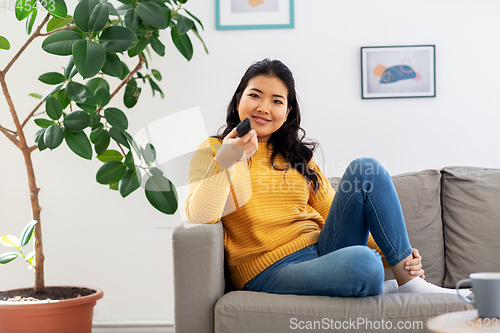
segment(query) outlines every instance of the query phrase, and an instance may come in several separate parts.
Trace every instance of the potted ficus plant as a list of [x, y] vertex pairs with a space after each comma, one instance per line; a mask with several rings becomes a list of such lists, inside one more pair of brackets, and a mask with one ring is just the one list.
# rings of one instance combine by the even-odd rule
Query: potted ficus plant
[[[0, 254], [0, 267], [22, 256], [35, 272], [35, 287], [17, 291], [29, 292], [28, 302], [16, 303], [11, 300], [24, 299], [22, 293], [6, 301], [6, 295], [15, 291], [0, 291], [0, 332], [91, 332], [92, 313], [96, 300], [102, 297], [102, 290], [67, 287], [65, 293], [74, 293], [76, 298], [60, 300], [50, 294], [58, 288], [45, 287], [41, 211], [31, 154], [55, 149], [64, 143], [77, 155], [85, 159], [92, 159], [94, 153], [103, 163], [96, 175], [96, 180], [126, 197], [143, 185], [146, 197], [153, 207], [166, 214], [174, 214], [177, 208], [177, 196], [174, 186], [153, 163], [156, 157], [153, 145], [139, 146], [128, 132], [128, 120], [124, 111], [110, 105], [114, 97], [123, 96], [123, 104], [128, 108], [133, 108], [142, 92], [141, 85], [146, 83], [163, 98], [163, 93], [158, 83], [161, 79], [160, 72], [151, 68], [146, 55], [151, 51], [163, 57], [166, 49], [159, 36], [167, 31], [175, 46], [188, 61], [194, 53], [188, 32], [203, 41], [198, 32], [198, 26], [204, 29], [200, 20], [183, 7], [187, 0], [119, 0], [122, 4], [117, 8], [106, 0], [82, 0], [76, 5], [73, 15], [69, 15], [64, 0], [16, 0], [12, 10], [18, 21], [25, 21], [27, 41], [0, 72], [0, 83], [15, 127], [11, 129], [0, 125], [0, 132], [17, 147], [24, 158], [28, 177], [33, 220], [27, 224], [19, 237], [7, 235], [0, 238], [2, 245], [13, 247], [16, 251]], [[29, 95], [40, 99], [31, 111], [24, 114], [16, 110], [9, 91], [8, 74], [20, 56], [37, 37], [45, 38], [40, 46], [45, 51], [61, 58], [64, 70], [41, 73], [38, 80], [50, 86], [42, 96], [35, 93]], [[81, 321], [73, 316], [79, 311], [60, 310], [62, 306], [82, 307], [68, 304], [74, 300], [89, 303], [90, 309], [80, 311], [85, 318]], [[69, 325], [45, 311], [71, 313]], [[24, 125], [33, 120], [41, 129], [27, 137]], [[0, 52], [8, 52], [10, 45], [7, 36], [0, 36]], [[130, 70], [123, 60], [126, 57], [137, 59], [137, 65]], [[24, 249], [33, 237], [35, 251], [27, 255]], [[112, 92], [107, 79], [119, 80], [117, 86]], [[25, 309], [29, 312], [27, 318], [20, 320], [18, 312]], [[45, 15], [37, 27], [36, 16]]]

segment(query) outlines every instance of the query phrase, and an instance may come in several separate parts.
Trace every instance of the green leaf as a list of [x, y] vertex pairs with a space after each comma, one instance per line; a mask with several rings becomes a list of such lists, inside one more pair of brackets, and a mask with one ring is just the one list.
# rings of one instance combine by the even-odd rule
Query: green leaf
[[89, 114], [94, 114], [97, 108], [97, 106], [96, 104], [86, 103], [76, 103], [78, 107], [82, 108], [81, 109]]
[[55, 86], [51, 87], [46, 91], [42, 97], [42, 101], [46, 99], [47, 97], [52, 95], [60, 90], [64, 84], [65, 83], [62, 83]]
[[47, 11], [48, 11], [54, 16], [61, 18], [66, 18], [67, 16], [67, 8], [64, 0], [48, 0], [46, 1], [41, 1], [47, 5], [44, 6]]
[[[90, 139], [93, 144], [99, 144], [104, 142], [106, 138], [106, 132], [107, 132], [104, 128], [102, 123], [100, 123], [96, 125], [98, 126], [93, 127], [93, 128], [90, 135]], [[98, 156], [97, 156], [98, 158], [100, 157]]]
[[12, 261], [18, 257], [18, 254], [14, 252], [10, 252], [5, 254], [0, 255], [0, 265], [6, 264]]
[[76, 131], [81, 131], [86, 128], [90, 126], [91, 122], [91, 120], [90, 116], [87, 112], [83, 111], [73, 111], [65, 116], [63, 123], [67, 131], [78, 132]]
[[136, 168], [134, 159], [132, 151], [129, 151], [127, 154], [123, 163], [127, 166], [128, 169], [135, 170]]
[[152, 69], [151, 72], [153, 76], [154, 76], [156, 80], [161, 81], [162, 79], [161, 73], [157, 70], [156, 69]]
[[110, 124], [115, 128], [119, 129], [123, 131], [127, 129], [128, 127], [128, 120], [124, 112], [120, 110], [117, 108], [111, 107], [113, 108], [108, 108], [104, 110], [104, 115], [109, 124]]
[[57, 98], [61, 105], [63, 110], [68, 106], [71, 101], [67, 96], [64, 88], [58, 92]]
[[149, 143], [145, 146], [145, 149], [141, 151], [144, 158], [144, 160], [148, 166], [152, 164], [156, 158], [156, 151], [153, 145]]
[[180, 35], [176, 27], [171, 28], [171, 36], [174, 44], [179, 51], [188, 61], [191, 60], [191, 59], [193, 55], [193, 51], [192, 44], [188, 35], [186, 34]]
[[15, 7], [15, 15], [18, 21], [22, 21], [23, 20], [30, 15], [30, 14], [36, 7], [36, 0], [16, 0]]
[[105, 5], [107, 5], [109, 13], [109, 15], [119, 16], [120, 15], [115, 7], [109, 2], [104, 2]]
[[66, 78], [63, 74], [56, 72], [48, 72], [43, 74], [38, 77], [38, 80], [46, 84], [53, 85], [58, 84], [64, 82]]
[[69, 15], [67, 15], [66, 18], [51, 17], [53, 18], [47, 23], [46, 30], [48, 32], [50, 32], [57, 29], [65, 26], [71, 22], [72, 20], [73, 22], [73, 17]]
[[42, 97], [42, 95], [35, 93], [31, 93], [27, 95], [33, 97], [37, 99], [41, 99]]
[[110, 136], [107, 130], [104, 130], [105, 134], [106, 137], [102, 143], [96, 144], [95, 145], [95, 151], [97, 155], [99, 155], [105, 152], [109, 146], [110, 142]]
[[118, 191], [119, 185], [118, 181], [117, 183], [109, 184], [109, 189], [111, 190]]
[[54, 121], [42, 118], [33, 119], [35, 120], [33, 121], [39, 126], [43, 128], [47, 128], [56, 123]]
[[209, 52], [203, 40], [199, 34], [195, 26], [192, 30], [193, 32], [198, 38], [202, 43], [204, 47], [206, 53], [209, 54]]
[[121, 180], [124, 176], [126, 172], [127, 168], [122, 162], [118, 161], [108, 161], [101, 166], [97, 172], [96, 177], [96, 181], [101, 184], [112, 184], [117, 182]]
[[48, 148], [52, 150], [58, 147], [62, 142], [64, 138], [64, 133], [62, 129], [62, 128], [57, 125], [54, 124], [49, 126], [46, 130], [44, 134], [44, 142]]
[[129, 68], [127, 66], [123, 61], [122, 63], [122, 75], [119, 77], [121, 81], [122, 80], [125, 79], [130, 72]]
[[106, 59], [104, 64], [102, 68], [102, 72], [108, 75], [115, 77], [121, 77], [123, 70], [122, 62], [120, 61], [119, 57], [115, 53], [107, 52], [106, 53]]
[[160, 56], [163, 57], [165, 54], [165, 45], [161, 43], [161, 42], [158, 38], [154, 37], [152, 37], [150, 42], [151, 46], [156, 53]]
[[99, 87], [94, 93], [97, 104], [102, 107], [106, 106], [110, 101], [110, 91], [103, 87]]
[[204, 29], [202, 22], [195, 16], [187, 10], [184, 8], [182, 8], [185, 12], [195, 20], [202, 28], [203, 31]]
[[91, 32], [95, 32], [99, 31], [105, 27], [107, 22], [108, 22], [109, 16], [109, 11], [108, 6], [104, 3], [97, 5], [92, 12], [91, 16], [88, 23], [90, 33]]
[[63, 109], [61, 104], [58, 99], [52, 96], [49, 96], [46, 101], [46, 110], [47, 114], [50, 118], [54, 120], [58, 120], [62, 115], [62, 111]]
[[133, 81], [131, 79], [127, 84], [125, 88], [124, 97], [124, 104], [127, 108], [131, 108], [136, 105], [137, 102], [141, 92], [141, 88], [135, 86], [129, 82]]
[[73, 55], [71, 55], [68, 60], [68, 62], [65, 68], [64, 72], [64, 76], [69, 80], [75, 75], [76, 75], [77, 71], [75, 66], [74, 64]]
[[131, 57], [131, 58], [136, 56], [141, 53], [145, 49], [148, 44], [148, 42], [147, 38], [143, 37], [141, 37], [135, 45], [134, 47], [129, 50], [128, 51], [128, 56]]
[[49, 36], [43, 41], [42, 45], [42, 49], [51, 54], [60, 55], [71, 55], [73, 43], [77, 41], [82, 40], [82, 37], [76, 32], [69, 30], [65, 30], [56, 32]]
[[0, 37], [0, 49], [7, 50], [11, 49], [10, 48], [10, 44], [8, 40], [5, 37], [1, 36]]
[[99, 39], [100, 43], [107, 51], [114, 52], [122, 52], [126, 51], [130, 49], [134, 46], [137, 41], [137, 38], [134, 32], [124, 27], [116, 26], [110, 26], [104, 30], [101, 34]]
[[134, 139], [128, 132], [124, 131], [122, 131], [123, 134], [126, 139], [130, 144], [134, 150], [136, 154], [139, 159], [142, 159], [141, 154], [141, 149]]
[[32, 220], [26, 225], [21, 234], [20, 241], [20, 246], [23, 247], [28, 244], [31, 240], [33, 236], [37, 222], [36, 220]]
[[138, 28], [141, 22], [141, 21], [139, 17], [135, 12], [135, 8], [130, 8], [132, 9], [127, 10], [125, 14], [124, 20], [125, 24], [126, 27], [131, 30], [134, 31]]
[[31, 12], [26, 21], [26, 25], [25, 26], [27, 35], [30, 35], [32, 31], [33, 25], [36, 19], [37, 14], [38, 10], [36, 9]]
[[111, 127], [109, 131], [109, 134], [112, 139], [118, 143], [123, 145], [128, 149], [130, 149], [130, 146], [126, 138], [121, 130], [117, 128], [113, 127]]
[[94, 129], [99, 126], [103, 126], [101, 122], [101, 117], [99, 113], [91, 112], [90, 114], [92, 121], [91, 128]]
[[160, 92], [161, 97], [164, 98], [164, 95], [161, 89], [160, 88], [152, 78], [149, 78], [149, 82], [153, 91], [153, 95], [153, 97], [155, 93], [154, 92], [156, 91]]
[[104, 64], [106, 56], [106, 53], [104, 49], [100, 44], [93, 42], [89, 40], [82, 40], [74, 43], [73, 46], [73, 56], [74, 62], [78, 71], [82, 76], [84, 78], [89, 78], [95, 76], [101, 69]]
[[47, 147], [44, 142], [44, 138], [45, 128], [43, 128], [39, 130], [35, 133], [34, 140], [37, 145], [39, 150], [42, 151], [47, 148]]
[[195, 26], [194, 21], [184, 16], [180, 15], [179, 16], [177, 22], [177, 28], [180, 35], [181, 35], [185, 34]]
[[64, 132], [64, 137], [69, 148], [76, 154], [81, 157], [85, 159], [91, 160], [92, 156], [92, 148], [89, 140], [86, 134], [82, 131], [77, 132], [73, 132], [66, 130]]
[[69, 98], [74, 101], [78, 103], [85, 103], [89, 97], [92, 97], [92, 101], [93, 99], [93, 95], [90, 89], [84, 85], [73, 81], [71, 81], [67, 84], [66, 89], [66, 93]]
[[97, 77], [90, 80], [86, 83], [87, 88], [93, 93], [100, 87], [102, 87], [109, 91], [110, 89], [109, 83], [103, 78], [101, 77]]
[[75, 8], [74, 13], [74, 20], [77, 27], [82, 31], [87, 33], [91, 31], [91, 29], [89, 26], [89, 21], [93, 12], [94, 8], [99, 4], [99, 0], [81, 0]]
[[139, 16], [143, 23], [155, 28], [161, 29], [165, 29], [167, 26], [167, 20], [165, 10], [165, 8], [161, 7], [157, 4], [153, 2], [141, 2], [135, 9], [136, 14]]
[[[160, 211], [166, 214], [174, 214], [177, 209], [178, 204], [177, 201], [177, 193], [175, 188], [173, 184], [166, 178], [159, 173], [158, 172], [154, 172], [152, 177], [147, 180], [145, 186], [145, 193], [148, 200], [152, 205], [154, 207]], [[155, 167], [150, 169], [156, 169]]]
[[140, 170], [138, 168], [131, 170], [132, 169], [127, 169], [125, 174], [124, 177], [120, 180], [119, 185], [119, 191], [120, 195], [124, 198], [136, 190], [140, 187], [141, 179], [141, 175]]
[[122, 161], [122, 160], [124, 157], [121, 153], [116, 150], [107, 150], [102, 154], [97, 156], [97, 157], [100, 161], [104, 163], [110, 161]]

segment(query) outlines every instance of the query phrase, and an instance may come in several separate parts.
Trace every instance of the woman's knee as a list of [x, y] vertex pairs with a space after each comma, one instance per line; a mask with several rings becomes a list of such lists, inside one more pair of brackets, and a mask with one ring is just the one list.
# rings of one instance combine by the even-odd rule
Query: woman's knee
[[357, 275], [360, 283], [359, 296], [370, 296], [382, 294], [384, 277], [385, 274], [383, 264], [380, 255], [374, 250], [366, 246], [353, 246], [351, 250], [353, 257], [357, 258]]
[[362, 158], [358, 158], [352, 161], [349, 165], [347, 169], [348, 172], [354, 175], [374, 175], [381, 174], [385, 173], [385, 169], [380, 162], [373, 158], [363, 157]]

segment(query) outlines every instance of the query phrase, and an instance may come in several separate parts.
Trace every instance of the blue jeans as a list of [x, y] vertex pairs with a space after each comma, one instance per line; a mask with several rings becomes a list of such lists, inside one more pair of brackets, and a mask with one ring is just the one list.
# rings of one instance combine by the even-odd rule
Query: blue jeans
[[389, 265], [394, 266], [412, 253], [398, 196], [388, 172], [375, 159], [361, 158], [353, 161], [343, 175], [317, 243], [297, 251], [278, 261], [264, 270], [245, 285], [244, 290], [283, 294], [338, 296], [368, 296], [381, 294], [383, 289], [384, 270], [380, 255], [374, 250], [366, 247], [369, 231], [384, 254]]

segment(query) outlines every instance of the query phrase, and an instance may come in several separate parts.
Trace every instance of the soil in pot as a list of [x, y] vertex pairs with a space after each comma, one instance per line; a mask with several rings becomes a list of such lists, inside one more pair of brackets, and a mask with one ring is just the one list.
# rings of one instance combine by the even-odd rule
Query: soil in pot
[[95, 290], [87, 288], [75, 287], [47, 287], [45, 293], [36, 293], [34, 289], [30, 288], [24, 289], [18, 289], [6, 291], [0, 291], [0, 301], [19, 302], [31, 302], [35, 301], [58, 300], [62, 300], [76, 298], [84, 296], [90, 295], [96, 292]]

